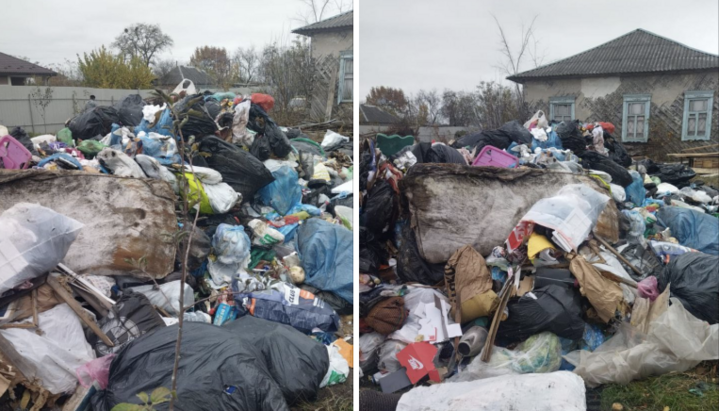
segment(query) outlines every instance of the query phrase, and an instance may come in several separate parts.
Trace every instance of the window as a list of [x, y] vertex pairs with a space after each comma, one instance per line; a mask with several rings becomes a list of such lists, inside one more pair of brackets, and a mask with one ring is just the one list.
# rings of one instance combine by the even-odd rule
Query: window
[[689, 91], [685, 93], [682, 133], [682, 141], [691, 140], [710, 140], [711, 119], [713, 103], [713, 91]]
[[622, 133], [622, 142], [646, 142], [648, 138], [650, 109], [651, 95], [644, 94], [642, 95], [624, 95]]
[[340, 56], [340, 66], [338, 92], [338, 103], [347, 102], [353, 102], [353, 55], [351, 50], [342, 52]]
[[566, 121], [573, 121], [575, 114], [575, 97], [551, 97], [549, 101], [550, 101], [550, 120], [555, 120], [559, 122]]

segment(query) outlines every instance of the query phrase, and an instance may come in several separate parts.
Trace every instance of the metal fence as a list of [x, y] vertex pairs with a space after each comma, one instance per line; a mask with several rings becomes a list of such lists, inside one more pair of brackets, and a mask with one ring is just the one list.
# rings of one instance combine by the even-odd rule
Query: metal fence
[[[44, 111], [39, 103], [42, 99], [33, 98], [33, 93], [38, 92], [38, 86], [0, 86], [0, 125], [6, 126], [10, 130], [17, 126], [24, 128], [27, 132], [36, 134], [55, 133], [63, 128], [67, 120], [82, 112], [90, 95], [95, 95], [97, 105], [113, 105], [118, 101], [130, 94], [139, 94], [144, 98], [150, 95], [153, 90], [100, 89], [80, 87], [51, 87], [52, 95]], [[245, 94], [253, 92], [254, 88], [239, 88], [229, 90], [236, 93]], [[44, 93], [47, 87], [39, 86], [39, 92]]]

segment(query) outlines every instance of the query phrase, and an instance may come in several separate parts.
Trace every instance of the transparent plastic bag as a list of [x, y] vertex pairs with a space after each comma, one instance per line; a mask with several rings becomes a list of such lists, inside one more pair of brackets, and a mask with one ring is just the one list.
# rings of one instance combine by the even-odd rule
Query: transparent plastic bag
[[333, 344], [332, 345], [326, 346], [328, 353], [330, 364], [327, 373], [320, 384], [320, 388], [322, 388], [345, 382], [349, 374], [350, 370], [349, 365], [344, 357], [340, 354], [339, 349], [340, 348]]
[[57, 213], [51, 209], [36, 204], [24, 203], [19, 203], [0, 214], [0, 283], [0, 295], [26, 281], [37, 277], [49, 271], [62, 261], [71, 245], [76, 239], [83, 224], [73, 219]]
[[492, 355], [490, 360], [487, 364], [480, 359], [481, 355], [476, 356], [463, 371], [448, 380], [452, 382], [464, 382], [510, 374], [541, 373], [546, 373], [557, 371], [561, 364], [561, 343], [559, 337], [549, 332], [545, 332], [531, 336], [517, 346], [515, 351], [500, 347], [493, 347]]
[[392, 340], [388, 339], [380, 346], [379, 350], [378, 369], [387, 372], [393, 372], [399, 370], [402, 366], [397, 358], [397, 354], [409, 345], [400, 341]]
[[359, 339], [360, 349], [359, 360], [360, 368], [365, 369], [371, 368], [378, 361], [379, 355], [379, 346], [385, 341], [386, 337], [378, 332], [373, 332], [361, 335]]

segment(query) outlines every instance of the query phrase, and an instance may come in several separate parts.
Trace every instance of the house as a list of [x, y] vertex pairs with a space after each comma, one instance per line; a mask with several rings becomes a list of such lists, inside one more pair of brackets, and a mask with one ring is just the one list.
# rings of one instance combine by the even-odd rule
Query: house
[[384, 133], [396, 126], [400, 121], [397, 117], [376, 106], [367, 104], [360, 104], [359, 107], [360, 135], [372, 135], [378, 133]]
[[171, 70], [161, 78], [156, 81], [158, 86], [173, 88], [177, 86], [183, 79], [188, 79], [192, 81], [198, 90], [201, 88], [208, 88], [212, 87], [213, 83], [211, 78], [208, 74], [201, 70], [193, 67], [177, 65], [176, 67]]
[[315, 85], [310, 107], [310, 117], [316, 121], [328, 121], [332, 119], [340, 119], [352, 123], [353, 91], [353, 11], [349, 11], [327, 19], [293, 30], [292, 33], [309, 37], [312, 58], [317, 62], [320, 80]]
[[560, 121], [575, 119], [586, 122], [605, 121], [613, 123], [616, 128], [615, 134], [634, 156], [647, 156], [656, 160], [667, 160], [667, 154], [719, 142], [719, 56], [700, 51], [642, 29], [637, 29], [620, 37], [571, 57], [508, 77], [512, 81], [523, 84], [525, 100], [532, 111], [542, 109], [553, 119]]
[[42, 79], [43, 83], [47, 83], [49, 77], [58, 75], [53, 71], [40, 66], [4, 53], [0, 52], [0, 85], [20, 86], [25, 85], [28, 78], [34, 78], [38, 77]]

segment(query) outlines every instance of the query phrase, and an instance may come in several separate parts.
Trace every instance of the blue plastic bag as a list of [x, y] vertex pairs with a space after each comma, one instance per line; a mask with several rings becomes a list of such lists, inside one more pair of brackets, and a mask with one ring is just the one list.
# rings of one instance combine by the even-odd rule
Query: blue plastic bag
[[250, 254], [251, 245], [249, 236], [246, 233], [242, 225], [235, 226], [222, 223], [217, 228], [211, 242], [214, 253], [220, 263], [227, 264], [242, 263]]
[[162, 138], [158, 138], [159, 133], [153, 133], [152, 135], [148, 134], [144, 134], [140, 136], [143, 148], [143, 153], [157, 159], [159, 163], [163, 165], [178, 164], [182, 162], [182, 160], [178, 152], [176, 140], [171, 136], [159, 135]]
[[297, 235], [297, 247], [306, 278], [305, 283], [321, 290], [331, 292], [353, 305], [353, 245], [352, 232], [343, 226], [330, 223], [321, 219], [311, 218], [299, 227]]
[[532, 136], [532, 141], [531, 150], [534, 151], [538, 147], [542, 149], [557, 148], [555, 149], [561, 150], [563, 149], [562, 145], [561, 140], [555, 131], [551, 130], [547, 135], [547, 140], [542, 142], [533, 137]]
[[170, 109], [166, 108], [162, 113], [159, 119], [156, 124], [152, 127], [150, 127], [148, 122], [144, 119], [141, 121], [139, 125], [134, 128], [135, 135], [138, 135], [141, 131], [145, 131], [148, 135], [151, 132], [153, 132], [167, 136], [173, 136], [172, 131], [173, 122]]
[[293, 207], [300, 204], [302, 199], [302, 189], [298, 182], [298, 175], [295, 170], [286, 165], [271, 173], [276, 180], [262, 188], [259, 192], [263, 204], [271, 206], [281, 215], [287, 215]]
[[38, 163], [38, 167], [42, 167], [46, 164], [55, 160], [60, 159], [66, 160], [74, 165], [81, 171], [83, 170], [83, 167], [79, 161], [72, 156], [68, 154], [64, 153], [57, 153], [43, 159]]
[[666, 227], [670, 228], [672, 236], [676, 238], [681, 245], [692, 248], [707, 254], [715, 255], [719, 255], [719, 219], [707, 214], [693, 210], [684, 208], [670, 206], [661, 208], [657, 211], [656, 215], [660, 223]]
[[644, 236], [646, 229], [646, 223], [643, 216], [639, 212], [632, 210], [623, 210], [621, 211], [630, 221], [630, 228], [627, 234], [627, 238], [628, 242], [635, 244], [641, 243], [641, 240]]
[[639, 206], [643, 204], [646, 197], [646, 189], [645, 191], [643, 180], [641, 176], [638, 172], [633, 170], [629, 170], [629, 174], [631, 175], [633, 182], [625, 188], [626, 193], [628, 198], [634, 205]]

